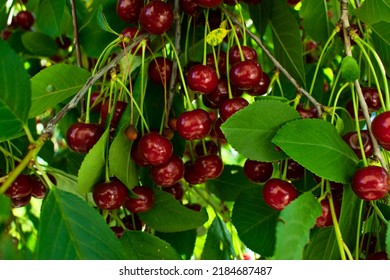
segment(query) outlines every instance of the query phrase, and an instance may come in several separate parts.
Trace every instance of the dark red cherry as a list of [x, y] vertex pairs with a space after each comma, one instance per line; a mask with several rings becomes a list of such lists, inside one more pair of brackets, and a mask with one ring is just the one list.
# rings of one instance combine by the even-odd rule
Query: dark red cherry
[[15, 23], [22, 28], [27, 30], [31, 29], [31, 28], [35, 21], [35, 19], [31, 12], [29, 11], [20, 11], [15, 17]]
[[142, 222], [137, 214], [133, 213], [132, 215], [128, 215], [122, 218], [122, 221], [128, 231], [129, 230], [133, 231], [136, 230], [142, 230], [143, 224], [143, 222]]
[[181, 158], [175, 155], [172, 155], [171, 159], [166, 163], [161, 165], [152, 167], [150, 171], [151, 172], [151, 176], [155, 183], [163, 187], [168, 187], [173, 185], [178, 182], [182, 177], [183, 179], [184, 171], [184, 164]]
[[205, 137], [210, 133], [212, 126], [212, 122], [209, 113], [202, 109], [196, 109], [194, 110], [185, 112], [181, 114], [178, 118], [176, 123], [176, 127], [178, 134], [182, 137], [187, 140], [192, 140], [201, 139]]
[[142, 9], [144, 5], [144, 1], [142, 0], [118, 0], [116, 7], [117, 14], [120, 19], [128, 23], [133, 24], [138, 23], [139, 16]]
[[358, 169], [352, 177], [352, 184], [351, 182], [352, 189], [359, 198], [366, 200], [376, 200], [385, 197], [390, 190], [390, 178], [387, 172], [384, 168], [377, 166], [369, 166]]
[[12, 199], [17, 199], [29, 196], [31, 193], [32, 187], [32, 183], [29, 175], [20, 174], [8, 188], [4, 194]]
[[216, 90], [218, 86], [218, 77], [214, 69], [208, 65], [196, 64], [189, 69], [187, 73], [187, 77], [186, 79], [188, 87], [192, 90], [199, 93], [204, 94], [208, 94]]
[[194, 167], [194, 164], [190, 162], [186, 162], [184, 166], [185, 170], [184, 173], [184, 177], [185, 181], [192, 185], [201, 184], [205, 182], [207, 180], [203, 176], [197, 173]]
[[292, 181], [296, 181], [304, 177], [304, 167], [299, 164], [295, 161], [289, 158], [287, 164], [286, 179]]
[[202, 208], [203, 207], [199, 204], [195, 203], [191, 203], [189, 204], [183, 205], [189, 209], [194, 210], [192, 211], [200, 212]]
[[373, 233], [366, 233], [361, 236], [361, 242], [360, 251], [366, 255], [368, 255], [374, 253], [377, 244], [377, 240]]
[[251, 60], [245, 60], [247, 61], [236, 62], [230, 69], [229, 75], [231, 83], [235, 85], [239, 88], [244, 90], [248, 90], [252, 88], [257, 86], [260, 82], [262, 77], [262, 69], [259, 63], [255, 61]]
[[[216, 56], [217, 61], [217, 65], [218, 69], [220, 75], [225, 76], [226, 74], [226, 54], [225, 52], [221, 50]], [[206, 64], [214, 69], [216, 69], [216, 64], [213, 52], [206, 55]]]
[[387, 253], [384, 251], [381, 251], [374, 253], [368, 256], [367, 256], [366, 260], [389, 260]]
[[88, 153], [91, 148], [96, 144], [104, 132], [104, 128], [100, 124], [92, 123], [75, 123], [69, 127], [67, 131], [66, 138], [68, 145], [73, 151], [80, 153]]
[[237, 44], [229, 49], [229, 64], [232, 65], [238, 62], [242, 61], [241, 57], [241, 53], [242, 51], [243, 56], [243, 60], [249, 60], [257, 61], [257, 53], [255, 49], [251, 47], [247, 46], [241, 46], [241, 52], [240, 53], [240, 48]]
[[170, 59], [162, 57], [156, 57], [158, 58], [152, 60], [149, 65], [148, 71], [148, 75], [151, 80], [155, 83], [164, 86], [169, 86], [170, 81], [171, 77], [172, 69], [173, 62]]
[[127, 210], [133, 213], [141, 213], [149, 211], [153, 206], [154, 205], [155, 197], [153, 190], [151, 188], [144, 186], [137, 186], [132, 189], [132, 191], [136, 197], [127, 197], [125, 202], [125, 206]]
[[150, 132], [143, 135], [140, 139], [138, 145], [138, 149], [141, 156], [151, 165], [156, 166], [164, 164], [169, 161], [171, 157], [173, 152], [173, 148], [172, 144], [168, 139], [156, 132]]
[[287, 0], [288, 4], [293, 5], [295, 5], [301, 1], [302, 0]]
[[173, 23], [174, 16], [172, 7], [167, 3], [157, 0], [153, 0], [144, 6], [140, 12], [139, 22], [143, 29], [150, 33], [157, 35], [161, 35], [170, 29]]
[[203, 96], [204, 97], [203, 100], [207, 99], [209, 101], [216, 107], [218, 107], [221, 103], [229, 98], [228, 84], [227, 80], [223, 78], [218, 80], [217, 89], [214, 91], [208, 94]]
[[213, 131], [216, 137], [221, 141], [225, 141], [226, 139], [226, 137], [223, 132], [221, 128], [221, 126], [224, 122], [220, 117], [214, 122], [213, 127]]
[[390, 111], [386, 111], [376, 115], [372, 122], [372, 132], [374, 136], [378, 142], [381, 146], [383, 148], [387, 150], [390, 150]]
[[169, 193], [177, 200], [181, 200], [184, 194], [184, 189], [181, 183], [179, 182], [171, 186], [165, 187], [162, 190]]
[[[355, 131], [354, 131], [346, 133], [343, 137], [343, 140], [350, 146], [359, 159], [362, 159], [362, 155], [359, 143], [358, 133]], [[360, 133], [363, 146], [363, 150], [366, 158], [370, 157], [373, 155], [374, 151], [373, 145], [368, 131], [366, 130], [361, 130]]]
[[263, 191], [263, 197], [265, 202], [272, 208], [279, 211], [284, 209], [289, 203], [298, 197], [298, 192], [294, 186], [290, 182], [286, 181], [276, 178], [271, 178], [264, 184]]
[[193, 1], [195, 0], [180, 0], [180, 6], [182, 11], [188, 15], [194, 17], [198, 16], [200, 13], [200, 7]]
[[128, 189], [122, 182], [117, 179], [113, 179], [112, 181], [108, 182], [101, 182], [94, 186], [93, 191], [93, 198], [97, 206], [101, 209], [108, 210], [112, 210], [120, 208], [124, 203], [126, 199], [128, 193]]
[[96, 112], [100, 112], [102, 105], [101, 95], [100, 92], [96, 91], [94, 92], [92, 92], [90, 96], [90, 107], [92, 111]]
[[318, 114], [316, 108], [312, 106], [307, 106], [303, 103], [301, 103], [297, 105], [296, 109], [303, 119], [304, 118], [317, 118], [318, 116]]
[[139, 140], [137, 140], [133, 142], [131, 148], [131, 157], [134, 162], [138, 165], [142, 167], [144, 167], [149, 166], [149, 162], [141, 155], [138, 145], [139, 145]]
[[[331, 212], [329, 201], [328, 199], [324, 199], [319, 203], [321, 204], [322, 212], [321, 216], [316, 219], [316, 221], [315, 225], [318, 227], [325, 227], [332, 226], [333, 222]], [[338, 218], [340, 214], [341, 208], [340, 202], [338, 200], [334, 200], [333, 202], [335, 210], [336, 216]]]
[[115, 128], [118, 125], [122, 115], [126, 108], [127, 104], [126, 102], [122, 101], [117, 101], [115, 105], [115, 110], [113, 110], [114, 107], [113, 102], [106, 101], [103, 104], [100, 111], [101, 118], [103, 123], [104, 123], [105, 125], [108, 120], [107, 118], [109, 113], [109, 111], [112, 115], [113, 113], [110, 125], [111, 126]]
[[60, 36], [62, 37], [57, 37], [55, 40], [56, 43], [60, 49], [66, 50], [71, 46], [72, 42], [70, 38], [65, 35]]
[[224, 121], [225, 121], [238, 111], [249, 105], [248, 101], [245, 99], [241, 97], [234, 97], [236, 98], [229, 99], [222, 102], [219, 108], [219, 110], [220, 118]]
[[111, 229], [114, 233], [117, 238], [120, 239], [124, 233], [125, 232], [123, 228], [120, 226], [112, 226]]
[[196, 156], [200, 157], [201, 156], [213, 154], [218, 154], [219, 150], [219, 148], [217, 144], [213, 141], [211, 140], [207, 140], [209, 141], [204, 141], [204, 144], [202, 141], [197, 143], [195, 147], [195, 152]]
[[[127, 39], [122, 41], [121, 46], [124, 49], [127, 45], [131, 44], [132, 40], [138, 36], [144, 33], [144, 32], [137, 27], [128, 27], [123, 30], [122, 30], [121, 34], [125, 37], [127, 37]], [[131, 54], [132, 53], [136, 55], [142, 55], [142, 48], [138, 48], [139, 45], [140, 44], [136, 44], [131, 50]], [[146, 43], [150, 48], [150, 39], [146, 39]], [[129, 40], [129, 42], [126, 41]]]
[[46, 187], [41, 180], [36, 176], [30, 176], [30, 180], [32, 185], [31, 195], [36, 198], [39, 199], [41, 199], [45, 197], [47, 192], [47, 188]]
[[195, 173], [204, 178], [207, 180], [210, 179], [214, 179], [220, 176], [223, 170], [224, 165], [223, 164], [222, 160], [219, 155], [211, 154], [213, 155], [207, 155], [199, 157], [196, 159], [194, 165], [194, 169]]
[[267, 181], [272, 176], [273, 170], [273, 164], [270, 162], [264, 162], [247, 159], [244, 164], [244, 173], [247, 178], [251, 181], [255, 183], [262, 183]]
[[247, 91], [247, 93], [253, 96], [260, 96], [266, 94], [268, 90], [268, 88], [270, 84], [270, 80], [269, 76], [265, 73], [263, 71], [263, 74], [259, 84], [253, 88]]
[[199, 6], [205, 8], [214, 8], [220, 5], [223, 1], [221, 0], [194, 0], [195, 3]]
[[370, 112], [376, 111], [380, 109], [381, 107], [381, 103], [377, 88], [369, 87], [361, 87], [362, 91], [365, 101]]
[[18, 208], [26, 206], [30, 201], [31, 199], [31, 194], [28, 195], [24, 197], [16, 198], [11, 198], [11, 207], [14, 208]]

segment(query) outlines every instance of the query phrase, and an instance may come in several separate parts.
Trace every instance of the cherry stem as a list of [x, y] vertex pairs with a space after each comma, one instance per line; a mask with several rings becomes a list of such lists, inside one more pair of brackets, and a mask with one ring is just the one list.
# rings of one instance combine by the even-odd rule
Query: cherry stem
[[28, 125], [23, 125], [23, 128], [25, 132], [30, 143], [31, 144], [35, 143], [35, 141], [29, 128]]
[[202, 64], [205, 65], [206, 65], [207, 57], [207, 43], [206, 36], [207, 38], [207, 33], [210, 29], [209, 23], [208, 21], [209, 13], [209, 9], [205, 9], [204, 13], [205, 15], [205, 21], [206, 25], [204, 29], [203, 50], [203, 59]]
[[[331, 119], [331, 122], [333, 125], [334, 121], [334, 120], [336, 108], [338, 101], [338, 100], [342, 93], [345, 89], [346, 88], [351, 85], [347, 83], [345, 83], [338, 91], [336, 95], [335, 100], [333, 106], [333, 111]], [[356, 115], [355, 117], [357, 117]]]
[[355, 255], [355, 259], [358, 260], [359, 258], [360, 248], [359, 250], [360, 239], [361, 225], [362, 215], [364, 202], [365, 201], [361, 200], [359, 206], [358, 222], [356, 234], [356, 243], [355, 247], [356, 247]]
[[[328, 100], [328, 105], [329, 107], [332, 102], [332, 98], [333, 100], [334, 93], [337, 87], [335, 86], [338, 85], [338, 82], [341, 76], [342, 71], [339, 70], [337, 73], [337, 74], [333, 82], [332, 81], [333, 86], [332, 84], [332, 89], [330, 95], [329, 102]], [[337, 101], [334, 102], [337, 104]]]
[[389, 222], [386, 219], [381, 211], [378, 207], [375, 201], [370, 201], [370, 204], [373, 208], [376, 214], [383, 223], [387, 226]]

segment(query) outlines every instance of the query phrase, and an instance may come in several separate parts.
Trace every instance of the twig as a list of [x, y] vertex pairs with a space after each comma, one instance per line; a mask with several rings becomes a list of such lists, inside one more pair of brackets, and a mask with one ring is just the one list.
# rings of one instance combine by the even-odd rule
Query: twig
[[280, 63], [271, 53], [264, 45], [261, 41], [261, 39], [244, 26], [238, 18], [232, 13], [224, 7], [220, 6], [221, 11], [228, 15], [231, 20], [241, 28], [245, 28], [245, 32], [260, 46], [263, 51], [269, 58], [276, 68], [286, 76], [288, 80], [292, 83], [299, 93], [302, 93], [315, 107], [317, 111], [318, 116], [321, 117], [322, 115], [322, 109], [323, 105], [320, 103], [304, 89], [301, 86], [291, 75]]
[[75, 0], [70, 0], [71, 4], [72, 16], [73, 25], [74, 43], [76, 51], [77, 63], [79, 67], [82, 67], [82, 62], [80, 45], [79, 40], [78, 31], [78, 27], [77, 16]]

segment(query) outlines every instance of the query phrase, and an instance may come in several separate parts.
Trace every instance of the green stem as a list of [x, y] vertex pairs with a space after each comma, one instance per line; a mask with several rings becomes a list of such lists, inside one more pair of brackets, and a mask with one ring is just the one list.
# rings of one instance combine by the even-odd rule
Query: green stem
[[333, 96], [338, 84], [338, 82], [341, 76], [341, 71], [338, 71], [338, 72], [333, 82], [332, 81], [333, 86], [332, 84], [332, 89], [330, 94], [329, 103], [328, 101], [328, 106], [330, 106], [333, 98]]
[[376, 202], [374, 201], [370, 201], [370, 203], [374, 210], [376, 214], [383, 223], [387, 226], [389, 222], [386, 219], [381, 211], [376, 204]]
[[25, 132], [30, 143], [33, 144], [35, 141], [29, 128], [27, 125], [23, 125], [23, 128]]
[[205, 65], [206, 65], [207, 57], [207, 43], [206, 39], [207, 35], [207, 30], [208, 32], [210, 28], [209, 25], [208, 19], [209, 13], [209, 9], [205, 9], [204, 15], [205, 13], [205, 19], [206, 25], [204, 29], [204, 36], [203, 45], [204, 43], [203, 50], [203, 60], [202, 64]]
[[359, 249], [361, 229], [361, 224], [362, 216], [364, 201], [362, 200], [361, 199], [359, 207], [358, 222], [356, 234], [356, 244], [355, 249], [356, 247], [355, 254], [355, 259], [357, 260], [359, 259], [359, 255], [360, 251]]
[[355, 96], [354, 86], [355, 85], [351, 84], [352, 98], [352, 100], [354, 108], [354, 114], [356, 130], [357, 131], [359, 144], [360, 149], [364, 166], [368, 166], [368, 163], [365, 154], [364, 147], [361, 136], [359, 120], [358, 112], [359, 110], [359, 106]]
[[339, 90], [336, 95], [335, 101], [333, 107], [334, 105], [333, 109], [333, 113], [332, 116], [331, 121], [332, 125], [334, 122], [334, 118], [335, 114], [334, 113], [336, 109], [337, 103], [340, 96], [344, 89], [350, 85], [347, 83], [343, 85]]

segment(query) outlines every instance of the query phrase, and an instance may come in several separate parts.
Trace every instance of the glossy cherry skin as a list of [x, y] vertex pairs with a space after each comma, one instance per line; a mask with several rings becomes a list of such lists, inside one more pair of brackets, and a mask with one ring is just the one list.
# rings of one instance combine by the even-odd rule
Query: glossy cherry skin
[[115, 236], [119, 239], [121, 238], [125, 231], [124, 230], [121, 226], [114, 226], [110, 227], [113, 232], [114, 232]]
[[24, 197], [16, 198], [11, 198], [11, 207], [14, 208], [18, 208], [26, 206], [30, 201], [31, 199], [31, 194], [28, 195]]
[[222, 160], [219, 155], [207, 155], [199, 157], [195, 160], [194, 166], [194, 169], [195, 173], [204, 178], [207, 180], [210, 179], [214, 179], [220, 176], [223, 170], [224, 165], [223, 164]]
[[[351, 101], [347, 102], [346, 106], [346, 110], [347, 110], [351, 117], [351, 118], [355, 119], [355, 116], [353, 104], [352, 100], [349, 100]], [[360, 120], [364, 120], [364, 115], [362, 110], [360, 106], [358, 108], [358, 119]]]
[[173, 62], [170, 59], [162, 57], [158, 57], [155, 59], [153, 59], [149, 65], [148, 70], [148, 75], [151, 80], [155, 83], [159, 85], [165, 86], [169, 86], [170, 81], [171, 77], [172, 69]]
[[223, 132], [221, 128], [221, 127], [224, 122], [220, 117], [214, 122], [213, 127], [213, 131], [216, 137], [221, 141], [225, 141], [226, 139], [226, 137]]
[[377, 200], [382, 198], [386, 196], [390, 190], [390, 178], [387, 172], [384, 168], [377, 166], [369, 166], [358, 169], [352, 177], [352, 189], [358, 197], [364, 200]]
[[362, 93], [368, 108], [370, 112], [376, 111], [380, 109], [381, 108], [381, 104], [380, 99], [377, 88], [369, 87], [362, 87]]
[[128, 23], [133, 24], [137, 23], [139, 18], [140, 12], [142, 9], [144, 5], [144, 1], [142, 0], [118, 0], [116, 7], [117, 14], [120, 19]]
[[303, 119], [304, 118], [317, 118], [318, 116], [316, 108], [311, 106], [305, 106], [305, 104], [304, 103], [300, 103], [296, 108], [296, 109]]
[[192, 185], [201, 184], [205, 182], [207, 180], [203, 176], [197, 173], [194, 167], [194, 164], [190, 162], [186, 162], [184, 166], [185, 168], [184, 174], [184, 178], [188, 183]]
[[219, 109], [220, 118], [224, 121], [225, 121], [238, 111], [249, 105], [248, 101], [245, 99], [241, 97], [236, 97], [223, 101], [220, 106]]
[[126, 108], [127, 104], [126, 102], [122, 101], [117, 101], [115, 105], [115, 109], [113, 110], [114, 105], [108, 101], [107, 101], [105, 102], [104, 102], [101, 108], [100, 113], [102, 121], [104, 124], [108, 121], [107, 116], [108, 118], [108, 113], [113, 111], [113, 113], [110, 125], [111, 126], [115, 128], [118, 125], [122, 115]]
[[273, 164], [270, 162], [263, 162], [247, 159], [244, 164], [244, 173], [247, 178], [251, 181], [255, 183], [261, 183], [265, 182], [269, 179], [271, 178], [273, 171]]
[[124, 203], [128, 194], [128, 190], [126, 186], [122, 182], [117, 179], [115, 179], [109, 182], [101, 182], [94, 186], [93, 193], [93, 198], [96, 204], [100, 209], [109, 210], [119, 209]]
[[253, 96], [260, 96], [266, 94], [268, 90], [268, 88], [270, 84], [270, 79], [269, 77], [264, 71], [261, 79], [258, 85], [247, 91], [247, 93]]
[[287, 0], [288, 4], [293, 5], [295, 5], [301, 1], [302, 0]]
[[138, 197], [127, 197], [125, 203], [125, 205], [126, 209], [133, 213], [141, 213], [149, 211], [153, 206], [154, 205], [155, 197], [153, 190], [148, 187], [144, 186], [137, 186], [132, 189], [133, 193]]
[[292, 159], [288, 159], [287, 165], [286, 178], [291, 181], [296, 181], [304, 177], [304, 167], [299, 164], [293, 160]]
[[195, 152], [196, 156], [200, 157], [201, 156], [213, 154], [218, 154], [219, 150], [219, 148], [217, 144], [213, 141], [212, 140], [208, 140], [207, 142], [206, 140], [203, 146], [203, 142], [200, 142], [196, 144], [195, 148]]
[[378, 142], [381, 146], [383, 148], [387, 150], [390, 150], [390, 111], [386, 111], [381, 113], [374, 118], [372, 122], [372, 132], [374, 136]]
[[[229, 49], [229, 64], [232, 65], [238, 62], [242, 61], [241, 58], [240, 49], [238, 45], [235, 45]], [[241, 46], [241, 50], [243, 54], [243, 60], [250, 60], [257, 61], [257, 57], [258, 58], [256, 50], [251, 47], [247, 46]]]
[[89, 102], [91, 110], [95, 112], [100, 112], [102, 105], [102, 100], [100, 100], [100, 92], [96, 91], [94, 92], [92, 92], [90, 98]]
[[15, 17], [15, 23], [22, 28], [27, 30], [31, 29], [31, 28], [35, 21], [35, 19], [31, 12], [27, 11], [20, 11]]
[[260, 83], [262, 76], [262, 69], [260, 65], [255, 61], [249, 60], [237, 62], [230, 68], [229, 74], [231, 83], [235, 85], [239, 88], [244, 90], [248, 90], [255, 87]]
[[175, 155], [172, 155], [171, 159], [166, 163], [161, 165], [152, 167], [150, 171], [151, 172], [151, 176], [155, 183], [163, 187], [168, 187], [173, 185], [178, 182], [182, 177], [183, 179], [184, 171], [184, 164], [181, 158]]
[[136, 230], [142, 230], [143, 224], [138, 215], [133, 213], [132, 215], [128, 215], [122, 218], [122, 221], [128, 231], [129, 230], [133, 231]]
[[40, 179], [36, 176], [30, 176], [30, 180], [32, 185], [31, 194], [34, 197], [38, 199], [41, 199], [45, 197], [47, 192], [47, 188], [46, 187]]
[[161, 35], [170, 29], [173, 23], [174, 16], [172, 7], [168, 4], [164, 2], [157, 0], [153, 0], [144, 6], [140, 13], [139, 22], [143, 29], [150, 33], [157, 35]]
[[264, 184], [263, 191], [263, 197], [265, 202], [272, 208], [279, 211], [283, 210], [289, 203], [298, 197], [298, 193], [296, 189], [292, 184], [287, 181], [282, 180], [277, 178], [271, 178]]
[[212, 122], [209, 113], [202, 109], [196, 109], [194, 110], [185, 112], [181, 114], [178, 118], [176, 123], [176, 127], [178, 134], [182, 137], [187, 140], [192, 140], [201, 139], [205, 137], [210, 133], [212, 126]]
[[213, 104], [216, 108], [224, 101], [228, 99], [229, 99], [228, 84], [227, 80], [225, 79], [219, 79], [218, 81], [216, 90], [206, 95], [204, 95], [204, 99], [205, 98]]
[[66, 36], [67, 35], [62, 35], [61, 37], [57, 37], [55, 40], [55, 41], [59, 48], [65, 50], [69, 49], [69, 47], [70, 47], [72, 43], [71, 39]]
[[[352, 131], [347, 133], [343, 136], [343, 140], [350, 146], [359, 159], [362, 159], [362, 155], [359, 143], [358, 134], [356, 131]], [[363, 148], [366, 159], [367, 158], [372, 156], [374, 152], [374, 150], [372, 142], [370, 138], [369, 132], [366, 130], [361, 130], [360, 132], [362, 140]]]
[[184, 194], [184, 189], [181, 183], [178, 182], [173, 185], [168, 187], [164, 187], [162, 190], [166, 192], [171, 194], [176, 200], [181, 200]]
[[200, 12], [200, 7], [193, 1], [195, 0], [180, 0], [180, 6], [182, 11], [188, 15], [194, 17], [198, 16]]
[[171, 142], [166, 138], [158, 133], [154, 132], [150, 132], [143, 135], [140, 139], [138, 145], [138, 149], [140, 154], [150, 165], [155, 166], [161, 165], [167, 163], [170, 159], [172, 155], [173, 151], [173, 147]]
[[75, 123], [70, 126], [67, 131], [66, 138], [69, 147], [74, 151], [80, 153], [88, 153], [91, 148], [96, 144], [104, 132], [104, 128], [100, 124], [92, 123]]
[[[331, 212], [329, 201], [328, 199], [324, 199], [319, 203], [321, 204], [322, 212], [321, 216], [316, 219], [316, 221], [315, 226], [320, 227], [325, 227], [332, 226], [333, 222]], [[339, 201], [335, 200], [333, 202], [335, 210], [336, 216], [338, 218], [340, 214], [341, 209], [341, 205]]]
[[214, 69], [208, 65], [196, 64], [189, 69], [187, 73], [187, 77], [186, 79], [188, 87], [192, 90], [199, 93], [204, 94], [208, 94], [216, 90], [218, 86], [218, 77]]
[[199, 6], [205, 8], [214, 8], [220, 5], [223, 1], [221, 0], [194, 0], [195, 3]]
[[32, 187], [32, 183], [29, 175], [20, 174], [8, 188], [4, 194], [12, 199], [17, 199], [29, 196], [31, 193]]

